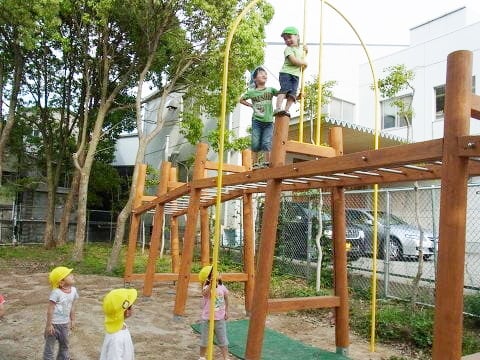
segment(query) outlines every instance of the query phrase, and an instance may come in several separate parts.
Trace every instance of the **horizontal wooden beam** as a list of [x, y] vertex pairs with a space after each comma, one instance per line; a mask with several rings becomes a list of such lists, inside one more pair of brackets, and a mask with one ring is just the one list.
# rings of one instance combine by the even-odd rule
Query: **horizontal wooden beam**
[[169, 181], [168, 184], [168, 189], [172, 189], [177, 188], [181, 186], [185, 185], [185, 183], [176, 181]]
[[334, 148], [328, 146], [316, 145], [308, 143], [301, 143], [297, 141], [287, 141], [286, 147], [286, 151], [289, 153], [308, 155], [321, 158], [328, 157], [333, 157], [337, 155]]
[[297, 297], [293, 298], [271, 299], [268, 300], [268, 313], [276, 313], [292, 311], [309, 309], [320, 308], [331, 308], [340, 306], [340, 297], [336, 296], [318, 296], [314, 297]]
[[[242, 174], [232, 174], [223, 178], [223, 184], [224, 186], [263, 181], [313, 176], [316, 175], [330, 175], [337, 172], [352, 172], [358, 170], [367, 170], [385, 167], [390, 167], [405, 164], [413, 164], [438, 160], [442, 158], [443, 139], [436, 139], [412, 144], [408, 144], [375, 150], [364, 151], [345, 155], [341, 157], [328, 158], [324, 158], [296, 163], [278, 167], [262, 169], [246, 172]], [[216, 182], [216, 178], [207, 178], [192, 182], [191, 186], [195, 188], [206, 188], [215, 186]]]
[[[235, 281], [238, 282], [246, 282], [248, 279], [248, 275], [244, 273], [222, 273], [222, 281], [229, 282]], [[160, 282], [177, 281], [180, 274], [174, 273], [154, 273], [154, 282]], [[140, 273], [132, 274], [124, 278], [125, 281], [144, 280], [146, 274]], [[198, 275], [197, 273], [191, 273], [190, 276], [190, 282], [199, 282]]]
[[463, 136], [465, 137], [460, 137], [458, 140], [458, 148], [459, 156], [470, 157], [479, 157], [480, 155], [480, 136]]
[[132, 210], [133, 213], [140, 214], [154, 208], [158, 204], [165, 203], [175, 199], [186, 194], [190, 192], [191, 188], [189, 184], [185, 184], [168, 192], [157, 197], [153, 200], [136, 208]]
[[[224, 163], [222, 169], [224, 172], [228, 172], [237, 173], [244, 172], [248, 170], [245, 166], [240, 165], [228, 164]], [[218, 170], [219, 166], [219, 162], [206, 161], [205, 164], [205, 169], [210, 170]]]
[[472, 118], [479, 119], [480, 119], [480, 96], [473, 94], [472, 95], [472, 105], [471, 114]]

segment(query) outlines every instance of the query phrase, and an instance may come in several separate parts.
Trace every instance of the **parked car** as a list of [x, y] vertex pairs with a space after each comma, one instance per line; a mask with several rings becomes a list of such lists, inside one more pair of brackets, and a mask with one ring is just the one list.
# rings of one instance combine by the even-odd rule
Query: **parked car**
[[[379, 257], [385, 258], [386, 252], [386, 239], [389, 235], [389, 259], [396, 260], [402, 260], [408, 257], [418, 258], [420, 246], [420, 231], [418, 226], [408, 223], [397, 216], [381, 211], [377, 211], [378, 250]], [[374, 214], [372, 210], [361, 208], [348, 208], [346, 211], [346, 222], [362, 229], [365, 235], [367, 246], [363, 249], [365, 253], [372, 254]], [[426, 261], [433, 256], [436, 239], [430, 231], [423, 229], [423, 256]]]
[[[306, 259], [310, 254], [310, 259], [315, 260], [317, 257], [317, 252], [315, 244], [315, 239], [317, 235], [319, 226], [318, 215], [318, 210], [305, 202], [282, 201], [279, 216], [277, 237], [276, 254], [291, 257], [297, 259]], [[354, 225], [347, 225], [346, 234], [346, 249], [348, 259], [353, 261], [358, 259], [364, 253], [365, 241], [365, 235], [362, 229]], [[329, 241], [321, 241], [326, 250], [331, 249], [332, 229], [332, 223], [330, 213], [326, 211], [322, 211], [322, 218], [323, 238]]]

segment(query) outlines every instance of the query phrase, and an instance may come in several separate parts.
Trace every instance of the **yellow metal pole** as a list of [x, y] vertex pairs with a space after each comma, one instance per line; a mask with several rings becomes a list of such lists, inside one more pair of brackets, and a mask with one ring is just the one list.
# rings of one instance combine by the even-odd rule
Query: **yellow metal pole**
[[221, 99], [220, 128], [218, 171], [217, 181], [214, 238], [212, 261], [213, 266], [212, 275], [210, 302], [209, 337], [207, 352], [207, 359], [212, 360], [213, 352], [214, 318], [214, 309], [216, 293], [216, 285], [218, 277], [218, 257], [219, 249], [221, 208], [222, 204], [221, 200], [223, 176], [224, 139], [227, 101], [228, 73], [229, 57], [232, 40], [236, 30], [240, 22], [251, 8], [257, 4], [260, 0], [251, 0], [237, 17], [231, 25], [225, 44], [225, 55], [223, 69], [223, 75]]
[[[376, 302], [377, 266], [376, 255], [378, 247], [378, 218], [377, 214], [378, 206], [378, 184], [374, 184], [374, 189], [373, 207], [374, 217], [373, 240], [372, 273], [372, 300], [371, 311], [372, 315], [371, 320], [370, 348], [371, 352], [375, 352], [375, 334], [376, 312]], [[349, 20], [337, 9], [325, 0], [325, 4], [326, 4], [340, 15], [349, 25], [356, 35], [359, 40], [368, 60], [373, 80], [374, 93], [375, 115], [374, 149], [377, 150], [379, 145], [379, 127], [380, 123], [379, 112], [379, 97], [378, 82], [371, 58], [365, 44]]]
[[[304, 125], [304, 116], [305, 96], [304, 92], [305, 84], [305, 68], [303, 67], [301, 68], [300, 89], [300, 94], [302, 95], [300, 99], [300, 105], [299, 128], [299, 136], [298, 141], [303, 143]], [[306, 55], [305, 46], [306, 48], [306, 18], [307, 0], [304, 0], [304, 4], [303, 27], [302, 33], [303, 37], [303, 57], [307, 56]]]
[[317, 94], [317, 119], [315, 135], [315, 139], [314, 143], [317, 145], [321, 145], [321, 127], [322, 105], [322, 69], [323, 47], [323, 12], [324, 0], [321, 0], [320, 5], [320, 12], [319, 45], [318, 75]]

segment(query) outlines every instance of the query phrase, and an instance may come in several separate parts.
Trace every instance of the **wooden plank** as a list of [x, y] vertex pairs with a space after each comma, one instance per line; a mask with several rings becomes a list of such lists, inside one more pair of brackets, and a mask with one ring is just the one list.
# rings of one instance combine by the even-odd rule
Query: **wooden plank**
[[185, 185], [185, 183], [176, 181], [169, 181], [168, 184], [168, 189], [174, 189], [179, 187]]
[[470, 136], [465, 136], [459, 137], [458, 142], [458, 152], [459, 156], [473, 157], [477, 157], [480, 156], [480, 136], [472, 136], [468, 135]]
[[168, 192], [168, 193], [157, 197], [150, 202], [134, 208], [132, 212], [136, 214], [140, 214], [145, 212], [154, 208], [157, 204], [164, 203], [174, 200], [190, 192], [191, 188], [189, 184], [185, 184]]
[[332, 157], [336, 156], [335, 151], [332, 147], [312, 144], [308, 143], [301, 143], [297, 141], [293, 141], [289, 140], [291, 141], [287, 141], [286, 147], [286, 151], [289, 153], [308, 155], [316, 157], [321, 157], [323, 158], [328, 157]]
[[[349, 154], [342, 156], [341, 161], [337, 158], [325, 158], [280, 166], [273, 168], [260, 169], [239, 174], [231, 174], [223, 177], [223, 186], [242, 184], [252, 182], [265, 182], [270, 179], [284, 179], [317, 175], [330, 175], [337, 172], [344, 172], [348, 173], [353, 171], [362, 170], [366, 171], [383, 167], [392, 167], [407, 164], [415, 164], [440, 160], [442, 155], [443, 143], [443, 139], [436, 139], [412, 144], [408, 144], [377, 150], [370, 150]], [[216, 178], [208, 178], [192, 182], [191, 186], [195, 188], [206, 188], [215, 186], [216, 182]], [[378, 183], [382, 183], [381, 179], [378, 179]]]
[[[243, 273], [222, 273], [222, 281], [227, 282], [244, 282], [248, 280], [247, 274]], [[171, 272], [173, 273], [154, 273], [154, 282], [160, 282], [177, 281], [180, 274]], [[129, 281], [136, 280], [143, 280], [146, 274], [142, 274], [136, 273], [138, 274], [133, 274], [129, 277]], [[199, 282], [198, 273], [190, 273], [190, 282]]]
[[[244, 172], [248, 169], [245, 166], [241, 165], [237, 165], [224, 163], [222, 167], [224, 172], [228, 172], [237, 173]], [[206, 161], [205, 165], [205, 169], [210, 170], [218, 170], [219, 165], [218, 162]]]
[[292, 298], [270, 299], [268, 301], [268, 313], [277, 313], [300, 310], [319, 308], [332, 308], [340, 306], [340, 297], [336, 296], [317, 296], [315, 297], [298, 297]]
[[472, 100], [471, 116], [476, 119], [480, 119], [480, 96], [478, 95], [472, 94], [472, 97], [471, 102]]

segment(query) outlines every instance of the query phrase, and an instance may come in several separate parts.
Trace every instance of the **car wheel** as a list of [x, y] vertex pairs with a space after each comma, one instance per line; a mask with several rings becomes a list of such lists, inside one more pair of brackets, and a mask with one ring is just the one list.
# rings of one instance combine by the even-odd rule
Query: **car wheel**
[[[391, 237], [390, 239], [389, 250], [389, 260], [403, 260], [403, 249], [401, 244], [399, 240]], [[386, 251], [385, 242], [382, 242], [382, 245], [380, 250], [381, 258], [384, 259], [386, 258]]]

